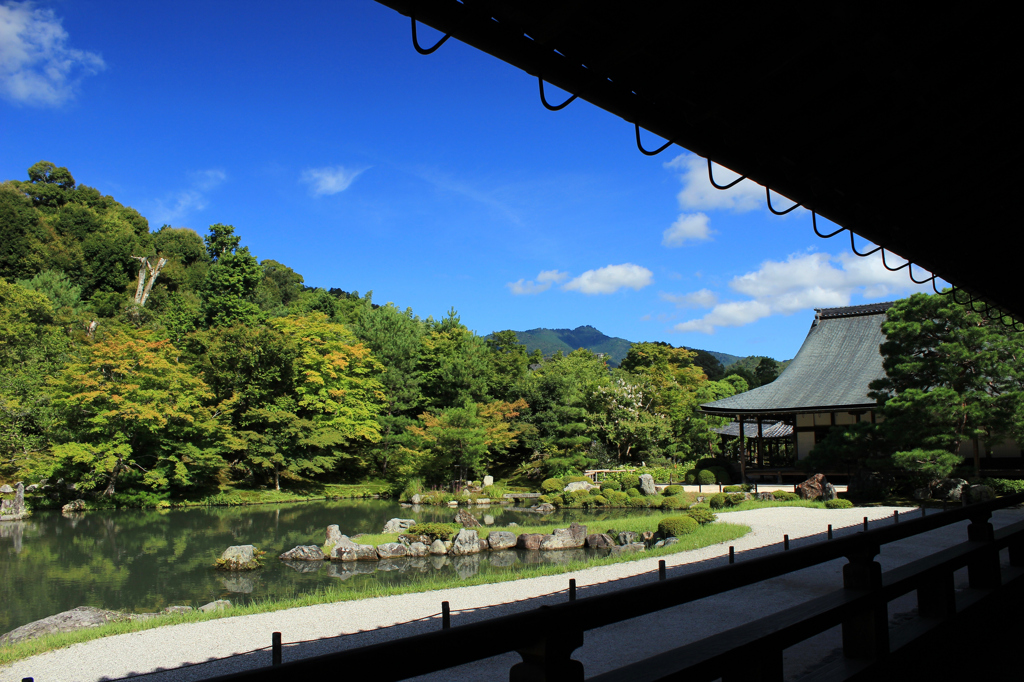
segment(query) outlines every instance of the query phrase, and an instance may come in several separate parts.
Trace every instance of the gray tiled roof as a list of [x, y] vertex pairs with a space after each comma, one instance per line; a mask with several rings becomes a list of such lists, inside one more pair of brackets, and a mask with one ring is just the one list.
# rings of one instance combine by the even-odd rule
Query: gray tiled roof
[[[780, 422], [768, 422], [762, 424], [762, 437], [767, 438], [788, 438], [792, 436], [794, 430], [792, 425], [787, 424]], [[712, 431], [723, 435], [737, 437], [739, 436], [739, 423], [734, 421], [722, 428], [711, 429]], [[757, 426], [756, 422], [745, 421], [744, 426], [744, 433], [746, 438], [757, 438]]]
[[702, 411], [717, 414], [773, 414], [873, 407], [875, 403], [867, 395], [869, 382], [885, 376], [879, 346], [885, 339], [881, 326], [890, 303], [820, 310], [798, 354], [782, 374], [772, 383], [728, 398], [702, 405]]

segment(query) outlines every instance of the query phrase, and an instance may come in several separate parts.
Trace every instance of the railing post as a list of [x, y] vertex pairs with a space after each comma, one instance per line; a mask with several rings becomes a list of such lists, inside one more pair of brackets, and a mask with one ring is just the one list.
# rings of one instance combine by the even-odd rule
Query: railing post
[[[968, 575], [970, 588], [995, 588], [1001, 586], [1001, 573], [998, 550], [992, 545], [991, 551], [986, 552], [981, 556], [968, 564]], [[993, 527], [989, 521], [992, 512], [983, 510], [971, 515], [971, 523], [968, 527], [968, 541], [992, 544], [995, 538]]]
[[879, 552], [879, 545], [865, 542], [846, 556], [849, 561], [843, 568], [844, 587], [850, 590], [867, 591], [872, 593], [869, 603], [861, 610], [850, 615], [842, 623], [843, 650], [845, 657], [856, 659], [873, 659], [883, 657], [889, 653], [888, 615], [887, 603], [881, 593], [882, 581], [881, 565], [873, 559]]
[[[583, 628], [566, 623], [560, 623], [551, 627], [545, 638], [530, 646], [517, 650], [523, 660], [512, 667], [509, 673], [509, 682], [584, 682], [584, 667], [582, 663], [571, 658], [573, 651], [583, 645]], [[550, 606], [540, 606], [540, 610], [549, 610]]]
[[272, 632], [272, 666], [279, 666], [282, 662], [282, 636], [280, 632]]
[[659, 580], [664, 581], [666, 578], [666, 560], [659, 560], [658, 573], [659, 571]]
[[576, 581], [573, 577], [569, 582], [569, 601], [576, 601]]
[[442, 629], [449, 629], [451, 625], [450, 606], [448, 601], [442, 601]]
[[936, 618], [940, 619], [954, 616], [956, 612], [956, 605], [954, 577], [952, 571], [937, 576], [920, 584], [917, 590], [918, 604], [918, 611], [920, 616], [926, 618]]
[[729, 546], [729, 564], [731, 564], [735, 563], [735, 557], [734, 546]]
[[784, 550], [789, 550], [789, 537], [787, 533], [785, 536], [784, 534], [784, 540], [783, 542], [784, 546]]
[[832, 541], [833, 537], [833, 529], [832, 524], [828, 524], [827, 533], [827, 539]]

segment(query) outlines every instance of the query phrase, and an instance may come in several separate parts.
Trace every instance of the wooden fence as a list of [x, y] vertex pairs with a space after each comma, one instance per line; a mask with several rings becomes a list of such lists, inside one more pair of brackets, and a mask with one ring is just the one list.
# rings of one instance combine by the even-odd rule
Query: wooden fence
[[[935, 634], [957, 628], [958, 619], [974, 609], [999, 602], [1007, 593], [1017, 594], [1024, 583], [1024, 521], [995, 531], [989, 521], [994, 510], [1024, 502], [1024, 493], [917, 518], [898, 517], [857, 534], [610, 593], [397, 640], [216, 678], [252, 682], [288, 679], [332, 679], [341, 671], [373, 670], [374, 682], [405, 679], [515, 651], [523, 658], [508, 672], [511, 682], [582, 681], [585, 676], [584, 664], [570, 657], [581, 645], [586, 631], [697, 600], [841, 558], [848, 559], [843, 571], [843, 586], [833, 592], [722, 633], [591, 678], [603, 682], [641, 682], [659, 680], [783, 680], [783, 650], [836, 626], [842, 626], [843, 658], [821, 675], [822, 679], [841, 680], [867, 674]], [[883, 545], [968, 519], [967, 541], [884, 573], [876, 559]], [[887, 607], [889, 601], [916, 590], [919, 615], [896, 628], [889, 625]], [[954, 571], [967, 567], [970, 588], [959, 592], [954, 589]], [[1001, 568], [999, 553], [1009, 549], [1009, 568]], [[737, 660], [756, 661], [754, 665], [736, 666]]]

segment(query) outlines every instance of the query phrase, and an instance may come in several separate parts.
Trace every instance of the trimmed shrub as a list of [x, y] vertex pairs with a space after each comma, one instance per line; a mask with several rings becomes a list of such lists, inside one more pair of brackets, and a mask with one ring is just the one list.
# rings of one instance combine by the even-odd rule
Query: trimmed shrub
[[736, 506], [746, 501], [746, 496], [742, 492], [737, 494], [730, 494], [726, 496], [729, 506]]
[[558, 506], [563, 506], [565, 503], [563, 495], [553, 495], [549, 497], [549, 503]]
[[726, 505], [728, 501], [727, 496], [723, 493], [719, 493], [711, 496], [708, 500], [709, 505], [713, 509], [718, 509], [722, 508]]
[[697, 472], [693, 470], [690, 471], [685, 474], [685, 482], [688, 484], [696, 484], [697, 480]]
[[550, 493], [558, 493], [562, 491], [566, 484], [561, 478], [551, 478], [544, 480], [541, 484], [542, 491]]
[[743, 484], [741, 485], [732, 485], [723, 487], [723, 492], [730, 493], [750, 492], [752, 490], [752, 486], [749, 484]]
[[622, 488], [626, 490], [631, 489], [636, 489], [639, 485], [639, 476], [635, 474], [626, 474], [621, 477], [621, 482]]
[[835, 499], [825, 501], [825, 507], [828, 509], [842, 509], [851, 508], [854, 506], [852, 502], [846, 499], [837, 498]]
[[630, 498], [628, 494], [620, 491], [611, 491], [606, 495], [610, 505], [619, 507], [623, 507], [627, 505]]
[[593, 488], [588, 491], [589, 495], [593, 496], [597, 496], [601, 495], [601, 489], [599, 488]]
[[648, 504], [647, 500], [642, 496], [630, 496], [628, 503], [628, 508], [647, 508]]
[[590, 502], [599, 506], [604, 506], [608, 505], [609, 501], [607, 498], [601, 495], [592, 496]]
[[670, 485], [663, 490], [662, 494], [666, 496], [671, 496], [678, 495], [684, 492], [683, 487], [678, 485]]
[[589, 477], [582, 475], [569, 475], [571, 476], [562, 477], [566, 485], [570, 483], [577, 482], [581, 482], [594, 483]]
[[668, 496], [662, 498], [661, 507], [665, 509], [684, 509], [687, 505], [686, 501], [682, 498], [678, 496]]
[[1003, 495], [1007, 495], [1024, 492], [1024, 480], [993, 478], [985, 478], [980, 481], [981, 484], [988, 485], [998, 494]]
[[582, 490], [578, 490], [565, 493], [563, 496], [567, 504], [581, 504], [586, 501], [589, 501], [590, 495], [588, 491]]
[[715, 478], [715, 474], [711, 470], [705, 469], [697, 472], [697, 482], [701, 485], [712, 485], [716, 482]]
[[662, 537], [680, 537], [695, 532], [699, 524], [692, 518], [688, 516], [673, 516], [662, 519], [659, 523], [658, 530]]
[[640, 497], [642, 495], [638, 489], [634, 487], [631, 487], [626, 490], [627, 495], [632, 498]]
[[731, 475], [727, 469], [721, 466], [718, 466], [707, 469], [714, 474], [716, 483], [727, 484], [731, 482]]
[[443, 541], [451, 540], [462, 528], [456, 524], [440, 523], [417, 523], [410, 527], [405, 533], [414, 536], [424, 535], [433, 540], [439, 539]]
[[600, 483], [602, 490], [611, 491], [619, 491], [623, 488], [619, 481], [612, 479], [607, 479]]
[[497, 487], [493, 485], [483, 487], [481, 494], [483, 497], [491, 499], [499, 499], [502, 495], [502, 491]]
[[694, 519], [697, 523], [702, 525], [716, 521], [717, 517], [707, 505], [693, 505], [688, 509], [686, 513], [690, 518]]
[[791, 501], [796, 501], [801, 498], [796, 493], [784, 491], [776, 491], [772, 493], [776, 501], [782, 501], [786, 502]]

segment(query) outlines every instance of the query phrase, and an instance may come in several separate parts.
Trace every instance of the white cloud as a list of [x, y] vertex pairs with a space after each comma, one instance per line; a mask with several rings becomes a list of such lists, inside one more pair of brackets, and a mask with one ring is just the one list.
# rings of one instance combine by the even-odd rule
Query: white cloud
[[68, 35], [51, 9], [35, 9], [32, 2], [8, 2], [0, 6], [0, 95], [14, 102], [37, 106], [57, 106], [73, 97], [74, 91], [82, 77], [96, 74], [106, 67], [100, 54], [72, 48], [67, 45]]
[[709, 218], [705, 213], [699, 212], [693, 214], [681, 213], [675, 222], [663, 232], [662, 245], [669, 247], [676, 247], [681, 246], [688, 240], [710, 240]]
[[310, 185], [312, 194], [316, 196], [336, 194], [346, 190], [355, 179], [359, 175], [367, 169], [351, 170], [338, 165], [334, 167], [312, 168], [303, 170], [300, 181]]
[[[916, 291], [926, 291], [930, 286], [911, 283], [906, 271], [892, 272], [884, 268], [879, 256], [863, 258], [848, 253], [835, 257], [822, 253], [792, 254], [786, 261], [765, 261], [758, 270], [733, 278], [729, 287], [750, 299], [718, 304], [702, 318], [681, 323], [673, 327], [675, 331], [713, 333], [716, 328], [742, 326], [773, 314], [790, 314], [802, 310], [849, 305], [854, 292], [868, 299], [895, 298]], [[894, 257], [892, 266], [904, 262]], [[923, 277], [922, 271], [916, 271], [915, 276]], [[662, 298], [674, 302], [672, 298]]]
[[[764, 187], [748, 179], [741, 182], [729, 190], [718, 190], [711, 185], [708, 176], [706, 159], [690, 153], [684, 153], [663, 164], [667, 169], [679, 171], [683, 188], [677, 196], [682, 211], [725, 210], [743, 212], [766, 207]], [[739, 175], [713, 164], [715, 180], [719, 185], [725, 185], [736, 179]]]
[[541, 271], [538, 275], [536, 281], [521, 279], [515, 282], [506, 283], [506, 285], [514, 295], [527, 295], [538, 294], [549, 289], [555, 283], [561, 282], [568, 278], [569, 273], [556, 270]]
[[673, 303], [679, 308], [709, 308], [716, 304], [719, 296], [707, 288], [686, 294], [672, 294], [664, 292], [659, 292], [659, 299]]
[[182, 221], [189, 214], [205, 209], [208, 203], [207, 193], [226, 181], [227, 177], [225, 171], [221, 169], [209, 169], [188, 173], [192, 185], [187, 189], [176, 193], [164, 199], [157, 199], [152, 208], [148, 211], [151, 223], [156, 225], [171, 224]]
[[563, 285], [563, 290], [579, 291], [585, 294], [611, 294], [623, 288], [630, 288], [638, 290], [653, 283], [653, 273], [646, 268], [630, 263], [618, 265], [609, 265], [602, 268], [587, 271], [578, 277]]

